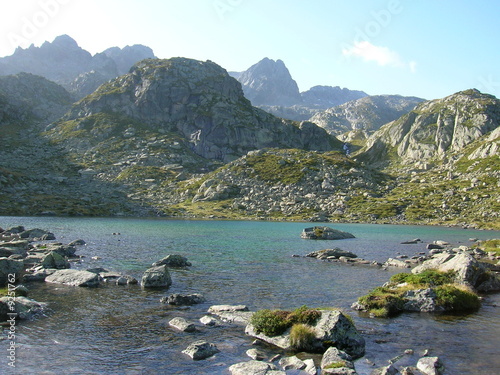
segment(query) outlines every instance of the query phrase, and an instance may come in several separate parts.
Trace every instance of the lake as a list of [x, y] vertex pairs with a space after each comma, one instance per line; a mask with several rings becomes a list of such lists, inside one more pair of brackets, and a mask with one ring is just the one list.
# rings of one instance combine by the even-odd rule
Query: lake
[[[415, 355], [401, 360], [414, 362], [425, 349], [432, 355], [440, 356], [446, 367], [446, 374], [491, 374], [500, 372], [498, 350], [500, 327], [498, 308], [500, 294], [487, 296], [480, 311], [472, 315], [448, 316], [425, 314], [404, 314], [392, 319], [372, 319], [351, 310], [350, 306], [360, 296], [387, 281], [391, 275], [402, 271], [324, 262], [310, 258], [292, 256], [326, 248], [340, 247], [368, 260], [382, 261], [400, 254], [411, 256], [425, 251], [426, 243], [439, 240], [468, 245], [470, 237], [481, 239], [500, 238], [500, 232], [439, 227], [359, 224], [327, 224], [334, 228], [353, 233], [357, 238], [338, 241], [313, 241], [300, 239], [301, 230], [312, 223], [245, 221], [200, 221], [152, 219], [106, 218], [13, 217], [0, 217], [0, 227], [6, 228], [17, 225], [48, 230], [54, 233], [59, 242], [67, 243], [81, 238], [88, 244], [78, 248], [77, 255], [83, 256], [81, 263], [72, 264], [73, 268], [82, 269], [98, 267], [131, 275], [139, 279], [150, 264], [170, 254], [182, 254], [193, 264], [187, 269], [171, 270], [173, 285], [167, 290], [143, 290], [138, 286], [120, 286], [106, 285], [92, 289], [30, 283], [30, 297], [40, 302], [47, 302], [49, 308], [44, 316], [17, 324], [16, 369], [8, 367], [6, 340], [0, 342], [5, 348], [0, 359], [0, 373], [38, 374], [228, 374], [228, 366], [249, 359], [244, 352], [252, 347], [252, 338], [244, 336], [244, 327], [230, 325], [212, 328], [200, 326], [196, 333], [181, 333], [170, 327], [168, 321], [178, 316], [197, 322], [206, 312], [209, 306], [219, 304], [246, 304], [251, 311], [266, 308], [292, 309], [304, 305], [311, 307], [338, 307], [349, 313], [367, 341], [366, 356], [355, 363], [359, 374], [369, 374], [373, 369], [372, 362], [379, 366], [388, 365], [387, 361], [408, 349], [414, 349]], [[200, 339], [215, 343], [221, 352], [205, 361], [194, 361], [181, 353], [190, 343]], [[205, 303], [187, 308], [170, 307], [160, 303], [160, 298], [173, 293], [202, 293], [206, 299]], [[419, 237], [424, 243], [404, 246], [401, 242]]]

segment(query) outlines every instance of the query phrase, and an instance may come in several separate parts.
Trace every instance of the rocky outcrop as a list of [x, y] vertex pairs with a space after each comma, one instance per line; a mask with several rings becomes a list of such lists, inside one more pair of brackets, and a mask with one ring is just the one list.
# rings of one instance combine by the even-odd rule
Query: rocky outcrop
[[357, 255], [351, 252], [337, 248], [333, 248], [335, 249], [326, 249], [312, 252], [306, 255], [306, 257], [311, 257], [319, 259], [338, 259], [341, 257], [353, 258], [357, 258]]
[[360, 158], [370, 162], [386, 160], [390, 153], [395, 153], [405, 163], [411, 163], [429, 161], [435, 158], [442, 159], [452, 153], [461, 151], [469, 144], [497, 128], [500, 120], [500, 101], [491, 95], [483, 94], [476, 90], [466, 90], [444, 98], [421, 103], [413, 110], [399, 119], [384, 126], [370, 137], [366, 145], [361, 151]]
[[15, 298], [9, 297], [0, 297], [0, 321], [2, 322], [7, 321], [13, 319], [32, 319], [38, 314], [42, 313], [46, 309], [47, 305], [46, 303], [41, 303], [29, 298], [22, 296], [16, 296]]
[[305, 239], [324, 240], [338, 240], [342, 239], [355, 238], [353, 234], [328, 227], [322, 226], [314, 226], [316, 227], [305, 228], [301, 234], [301, 238]]
[[[310, 344], [318, 350], [324, 350], [332, 343], [337, 348], [346, 352], [354, 358], [358, 358], [364, 356], [365, 346], [365, 340], [356, 329], [351, 321], [338, 310], [321, 310], [321, 317], [311, 326], [315, 336], [314, 342]], [[261, 332], [257, 332], [254, 326], [250, 322], [245, 329], [246, 334], [260, 339], [283, 349], [292, 349], [290, 337], [290, 328], [286, 330], [284, 334], [273, 336], [267, 336]]]
[[22, 260], [11, 259], [4, 257], [0, 257], [0, 286], [3, 286], [13, 282], [21, 277], [21, 273], [24, 268], [24, 264]]
[[152, 267], [145, 271], [142, 277], [141, 282], [141, 286], [144, 288], [158, 288], [169, 287], [172, 283], [170, 274], [166, 265], [162, 265], [160, 266]]
[[435, 255], [433, 258], [426, 261], [422, 264], [412, 269], [412, 273], [418, 274], [430, 269], [436, 269], [444, 272], [453, 270], [456, 274], [456, 282], [471, 287], [480, 292], [500, 291], [500, 279], [486, 267], [465, 250], [458, 253], [444, 253]]
[[200, 294], [189, 294], [185, 295], [177, 293], [161, 298], [160, 302], [165, 303], [171, 305], [181, 306], [186, 305], [191, 305], [203, 303], [205, 301], [204, 297]]
[[419, 103], [424, 99], [413, 97], [405, 97], [397, 95], [380, 95], [378, 96], [369, 96], [355, 99], [328, 109], [318, 113], [311, 117], [310, 121], [325, 129], [331, 134], [339, 135], [354, 130], [359, 130], [371, 132], [377, 130], [383, 125], [398, 119], [412, 110]]

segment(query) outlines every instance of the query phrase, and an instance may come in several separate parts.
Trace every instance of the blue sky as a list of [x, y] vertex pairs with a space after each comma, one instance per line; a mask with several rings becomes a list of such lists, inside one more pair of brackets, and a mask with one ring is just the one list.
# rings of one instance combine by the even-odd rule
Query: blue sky
[[265, 57], [283, 60], [303, 92], [315, 85], [330, 85], [365, 91], [369, 94], [398, 94], [432, 99], [439, 98], [473, 87], [500, 97], [500, 21], [500, 1], [443, 0], [360, 0], [356, 1], [336, 0], [65, 0], [0, 0], [0, 57], [12, 54], [17, 46], [39, 45], [62, 34], [69, 34], [83, 48], [94, 54], [112, 46], [143, 44], [151, 47], [159, 58], [179, 56], [213, 61], [230, 71], [243, 71]]

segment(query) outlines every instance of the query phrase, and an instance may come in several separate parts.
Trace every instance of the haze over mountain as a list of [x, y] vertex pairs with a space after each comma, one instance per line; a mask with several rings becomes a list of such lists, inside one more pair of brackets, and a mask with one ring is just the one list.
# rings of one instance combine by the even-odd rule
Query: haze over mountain
[[80, 98], [91, 93], [101, 84], [124, 73], [136, 62], [146, 58], [154, 58], [153, 51], [148, 47], [140, 45], [128, 46], [122, 49], [116, 47], [108, 49], [104, 52], [93, 55], [78, 46], [77, 42], [68, 35], [60, 35], [52, 42], [45, 42], [39, 48], [32, 45], [25, 49], [17, 48], [13, 55], [0, 58], [0, 75], [9, 75], [24, 72], [35, 74], [44, 77], [61, 85]]

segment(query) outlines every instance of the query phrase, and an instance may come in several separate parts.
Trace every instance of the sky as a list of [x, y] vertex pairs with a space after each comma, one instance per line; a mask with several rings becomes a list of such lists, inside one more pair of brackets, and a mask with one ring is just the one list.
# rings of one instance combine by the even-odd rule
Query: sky
[[493, 0], [474, 1], [468, 0], [355, 0], [50, 0], [0, 0], [0, 56], [12, 55], [17, 47], [38, 46], [63, 34], [71, 36], [81, 47], [94, 54], [113, 46], [141, 44], [151, 47], [158, 58], [186, 57], [204, 61], [211, 60], [229, 71], [244, 71], [265, 57], [283, 60], [302, 92], [316, 85], [338, 86], [364, 91], [370, 95], [391, 94], [437, 99], [471, 88], [500, 97], [500, 2]]

